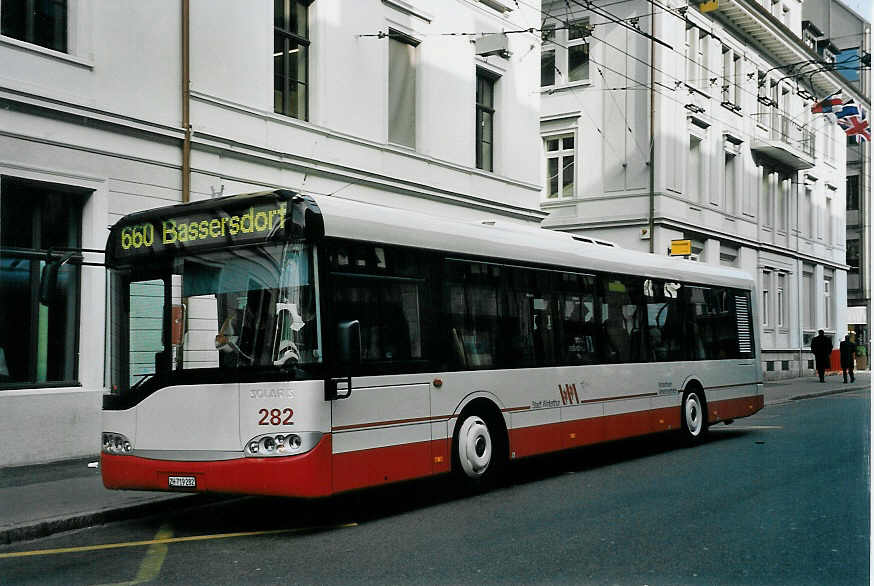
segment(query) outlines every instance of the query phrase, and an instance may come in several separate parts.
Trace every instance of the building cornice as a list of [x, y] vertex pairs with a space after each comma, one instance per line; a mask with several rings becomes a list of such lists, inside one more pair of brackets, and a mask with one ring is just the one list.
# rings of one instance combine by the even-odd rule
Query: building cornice
[[[821, 61], [822, 57], [805, 45], [801, 38], [754, 0], [720, 0], [719, 8], [710, 14], [721, 23], [757, 45], [764, 54], [772, 56], [782, 69], [788, 68], [791, 64], [806, 61]], [[870, 105], [870, 97], [865, 95], [837, 73], [832, 71], [824, 71], [813, 74], [811, 85], [820, 99], [840, 89], [850, 95], [860, 103]], [[749, 32], [752, 26], [759, 26], [771, 34], [757, 37]], [[768, 36], [773, 36], [776, 41], [769, 46], [766, 41]], [[750, 26], [744, 28], [745, 23]]]

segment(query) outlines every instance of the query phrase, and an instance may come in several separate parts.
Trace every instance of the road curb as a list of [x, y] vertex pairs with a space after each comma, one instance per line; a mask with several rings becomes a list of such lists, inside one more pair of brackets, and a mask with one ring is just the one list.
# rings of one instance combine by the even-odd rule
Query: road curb
[[803, 394], [776, 400], [772, 402], [766, 402], [766, 406], [770, 406], [784, 404], [794, 401], [816, 398], [826, 396], [864, 390], [869, 390], [869, 386], [857, 386], [855, 387], [851, 387], [835, 389]]
[[862, 390], [868, 390], [869, 387], [863, 386], [859, 386], [855, 387], [851, 387], [835, 389], [818, 392], [796, 396], [789, 398], [789, 401], [794, 401], [831, 395], [857, 391]]
[[188, 507], [195, 506], [214, 497], [198, 494], [196, 495], [172, 496], [156, 501], [66, 516], [47, 519], [31, 524], [0, 528], [0, 544], [8, 545], [17, 542], [39, 538], [62, 532], [85, 528], [101, 524], [150, 516], [175, 507]]

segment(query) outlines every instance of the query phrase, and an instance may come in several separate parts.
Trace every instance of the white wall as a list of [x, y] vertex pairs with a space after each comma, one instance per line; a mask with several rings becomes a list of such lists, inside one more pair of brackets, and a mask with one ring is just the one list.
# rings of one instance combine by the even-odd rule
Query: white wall
[[[318, 0], [311, 5], [310, 121], [302, 121], [275, 114], [272, 103], [273, 14], [271, 1], [191, 0], [191, 48], [192, 200], [278, 186], [371, 201], [466, 220], [499, 216], [514, 222], [538, 222], [545, 216], [539, 209], [539, 94], [537, 90], [539, 34], [524, 33], [509, 36], [511, 57], [476, 58], [471, 36], [444, 36], [448, 32], [479, 32], [538, 28], [540, 13], [527, 2], [503, 14], [472, 0], [435, 3], [423, 0]], [[69, 54], [62, 54], [0, 36], [0, 174], [79, 187], [90, 192], [83, 211], [83, 247], [104, 248], [110, 225], [127, 213], [181, 201], [181, 10], [178, 1], [157, 6], [131, 0], [104, 3], [93, 0], [70, 0]], [[76, 388], [0, 390], [0, 444], [21, 446], [20, 451], [0, 450], [0, 467], [97, 454], [100, 440], [100, 400], [104, 392], [105, 274], [101, 268], [82, 268], [79, 344], [79, 384]], [[417, 146], [414, 150], [387, 144], [387, 40], [361, 36], [392, 26], [420, 39], [417, 78]], [[500, 75], [496, 108], [496, 149], [494, 173], [474, 168], [475, 71], [478, 65]]]

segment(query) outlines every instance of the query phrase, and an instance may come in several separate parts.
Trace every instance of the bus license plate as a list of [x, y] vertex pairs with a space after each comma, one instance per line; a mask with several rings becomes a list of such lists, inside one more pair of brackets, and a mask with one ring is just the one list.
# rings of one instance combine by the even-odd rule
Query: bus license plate
[[196, 488], [196, 480], [194, 476], [168, 476], [168, 483], [169, 487], [178, 488]]

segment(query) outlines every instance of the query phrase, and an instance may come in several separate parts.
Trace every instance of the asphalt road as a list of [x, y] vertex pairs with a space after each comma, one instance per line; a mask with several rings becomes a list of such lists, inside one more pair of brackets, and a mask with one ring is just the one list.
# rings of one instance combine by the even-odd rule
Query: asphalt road
[[869, 584], [870, 537], [869, 482], [870, 393], [856, 392], [772, 406], [731, 426], [716, 426], [705, 444], [686, 449], [669, 436], [637, 439], [514, 464], [508, 485], [483, 495], [462, 494], [443, 479], [412, 483], [314, 502], [282, 499], [239, 498], [156, 518], [108, 525], [0, 548], [0, 583], [67, 584], [171, 583], [198, 584], [257, 583], [378, 584], [521, 583], [623, 584]]

